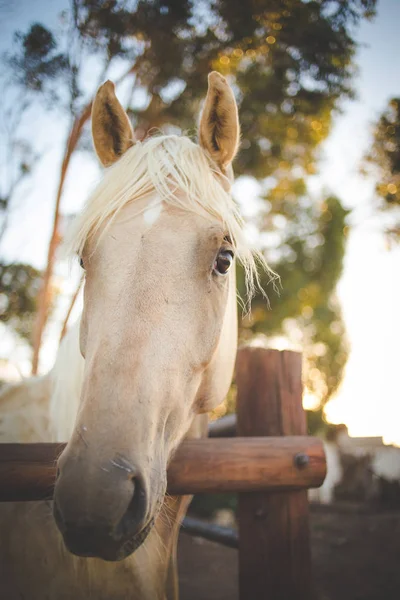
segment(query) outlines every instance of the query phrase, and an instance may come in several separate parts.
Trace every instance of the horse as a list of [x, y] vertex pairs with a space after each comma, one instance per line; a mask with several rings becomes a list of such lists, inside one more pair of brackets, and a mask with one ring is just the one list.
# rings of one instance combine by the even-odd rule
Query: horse
[[[92, 133], [95, 152], [106, 170], [66, 239], [68, 254], [77, 255], [85, 272], [84, 305], [79, 324], [64, 338], [55, 366], [49, 375], [4, 391], [7, 415], [0, 430], [0, 441], [32, 441], [64, 441], [68, 443], [58, 459], [53, 501], [7, 503], [0, 505], [0, 597], [10, 600], [71, 600], [123, 600], [177, 600], [178, 594], [176, 555], [178, 529], [191, 498], [167, 496], [167, 467], [182, 439], [205, 437], [207, 432], [208, 413], [225, 400], [232, 378], [237, 347], [237, 307], [235, 272], [236, 260], [243, 264], [250, 296], [258, 281], [256, 257], [246, 241], [240, 214], [231, 194], [232, 163], [239, 146], [238, 108], [231, 88], [223, 76], [213, 71], [208, 78], [208, 89], [199, 124], [199, 144], [183, 135], [157, 135], [136, 142], [129, 118], [116, 97], [114, 84], [108, 81], [99, 88], [92, 107]], [[28, 419], [41, 419], [41, 427], [20, 423], [27, 403], [20, 400], [22, 391], [35, 387], [41, 400], [29, 406]]]

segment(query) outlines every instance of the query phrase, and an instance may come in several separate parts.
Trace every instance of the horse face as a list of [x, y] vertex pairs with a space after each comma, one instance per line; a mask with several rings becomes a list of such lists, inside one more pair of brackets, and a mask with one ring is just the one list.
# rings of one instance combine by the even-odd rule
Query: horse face
[[[226, 268], [226, 254], [232, 252], [221, 228], [200, 217], [165, 208], [154, 226], [147, 230], [143, 217], [130, 218], [130, 213], [138, 208], [132, 205], [123, 210], [91, 256], [89, 249], [83, 260], [86, 265], [85, 305], [81, 326], [81, 350], [85, 360], [85, 374], [81, 405], [74, 433], [59, 463], [61, 474], [56, 489], [56, 515], [68, 547], [76, 553], [95, 553], [105, 558], [122, 557], [142, 541], [162, 503], [166, 487], [166, 469], [173, 452], [188, 430], [196, 414], [221, 401], [229, 385], [235, 351], [235, 285], [233, 268], [227, 275], [216, 273], [216, 261], [222, 270]], [[211, 369], [220, 367], [218, 355], [223, 348], [225, 360], [222, 373], [211, 377]], [[83, 537], [88, 546], [86, 551], [82, 546]], [[99, 522], [103, 531], [99, 535]]]
[[[218, 219], [162, 203], [154, 192], [124, 206], [108, 227], [87, 242], [82, 257], [86, 273], [83, 314], [81, 324], [81, 352], [85, 359], [85, 372], [80, 407], [74, 432], [58, 463], [59, 475], [55, 488], [54, 507], [55, 518], [68, 549], [75, 554], [113, 560], [125, 558], [141, 544], [151, 529], [164, 500], [167, 467], [175, 449], [187, 433], [196, 414], [207, 411], [222, 401], [229, 387], [236, 351], [236, 301], [233, 250], [229, 237]], [[107, 87], [106, 98], [98, 97], [93, 109], [96, 116], [97, 101], [107, 105], [106, 116], [113, 113], [112, 125], [121, 124], [118, 109]], [[111, 136], [114, 151], [128, 145], [129, 135], [121, 136], [117, 128]], [[101, 158], [102, 141], [97, 138], [96, 148]], [[221, 159], [221, 167], [226, 168], [230, 160]], [[109, 150], [103, 162], [110, 162]], [[225, 83], [224, 92], [231, 94]], [[111, 125], [102, 130], [111, 132]]]

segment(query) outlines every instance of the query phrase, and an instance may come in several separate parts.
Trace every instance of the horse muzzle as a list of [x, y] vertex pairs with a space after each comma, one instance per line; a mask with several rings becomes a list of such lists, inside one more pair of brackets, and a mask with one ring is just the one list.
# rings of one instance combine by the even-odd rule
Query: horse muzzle
[[[73, 554], [80, 557], [90, 557], [99, 558], [108, 561], [119, 561], [125, 559], [131, 554], [144, 542], [151, 530], [154, 524], [154, 518], [138, 532], [131, 537], [121, 539], [114, 531], [107, 528], [99, 528], [98, 525], [83, 523], [77, 526], [72, 526], [59, 525], [66, 548]], [[57, 515], [57, 508], [55, 504], [54, 512], [57, 524], [59, 523], [59, 519]]]
[[93, 464], [86, 470], [80, 460], [62, 457], [54, 494], [53, 511], [56, 523], [63, 537], [65, 545], [71, 553], [79, 556], [100, 558], [110, 561], [122, 560], [137, 549], [145, 540], [154, 523], [155, 515], [150, 506], [148, 489], [145, 478], [138, 468], [133, 466], [124, 458], [118, 456], [107, 463], [107, 467], [93, 468]]

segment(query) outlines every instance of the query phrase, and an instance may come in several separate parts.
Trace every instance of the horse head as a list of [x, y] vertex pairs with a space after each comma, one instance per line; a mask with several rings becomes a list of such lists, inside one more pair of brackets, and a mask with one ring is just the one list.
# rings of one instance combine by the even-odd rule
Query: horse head
[[232, 91], [223, 77], [215, 72], [209, 75], [208, 91], [199, 127], [199, 146], [187, 138], [173, 135], [151, 137], [143, 142], [135, 142], [129, 119], [115, 96], [113, 83], [107, 82], [99, 89], [93, 105], [92, 126], [94, 144], [98, 157], [106, 168], [103, 179], [74, 225], [71, 242], [86, 272], [83, 312], [80, 331], [80, 349], [85, 361], [84, 379], [79, 409], [73, 433], [59, 461], [54, 500], [55, 519], [68, 549], [75, 554], [113, 560], [125, 558], [141, 544], [153, 526], [165, 496], [167, 467], [175, 450], [187, 433], [196, 415], [210, 411], [224, 400], [231, 381], [237, 345], [235, 257], [251, 267], [252, 258], [243, 241], [240, 219], [230, 194], [231, 164], [238, 148], [239, 130], [237, 107]]

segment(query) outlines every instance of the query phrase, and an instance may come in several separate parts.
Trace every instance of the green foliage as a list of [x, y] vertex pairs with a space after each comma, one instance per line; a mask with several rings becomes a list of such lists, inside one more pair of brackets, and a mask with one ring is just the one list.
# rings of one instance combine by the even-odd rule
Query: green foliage
[[390, 232], [400, 240], [400, 214], [399, 210], [400, 206], [400, 98], [392, 98], [387, 107], [376, 124], [373, 136], [373, 142], [371, 147], [364, 160], [364, 170], [373, 172], [377, 179], [376, 190], [377, 194], [381, 201], [380, 208], [386, 210], [396, 211], [398, 222]]
[[377, 168], [379, 180], [375, 189], [384, 202], [386, 207], [396, 205], [400, 205], [400, 97], [391, 99], [387, 108], [380, 118], [375, 128], [372, 147], [366, 157], [366, 161]]
[[[303, 182], [295, 181], [292, 188], [293, 200], [289, 192], [283, 194], [275, 188], [269, 196], [270, 206], [264, 220], [268, 225], [265, 229], [272, 238], [276, 235], [278, 247], [269, 249], [269, 254], [277, 259], [271, 265], [281, 275], [281, 291], [279, 296], [270, 292], [270, 310], [260, 294], [254, 299], [252, 314], [243, 319], [241, 333], [243, 340], [255, 333], [274, 335], [283, 333], [297, 340], [301, 330], [301, 343], [304, 347], [305, 363], [305, 384], [324, 404], [338, 387], [347, 358], [348, 349], [340, 308], [335, 295], [335, 288], [341, 274], [345, 245], [346, 226], [345, 220], [348, 213], [337, 198], [329, 196], [319, 208], [304, 194]], [[243, 275], [239, 272], [239, 285], [243, 290]]]
[[87, 94], [86, 83], [79, 71], [86, 58], [95, 56], [104, 67], [100, 74], [103, 80], [111, 63], [123, 59], [130, 63], [135, 74], [135, 91], [142, 90], [146, 96], [145, 106], [133, 101], [130, 112], [137, 128], [144, 133], [150, 128], [170, 125], [187, 130], [193, 128], [193, 118], [206, 91], [207, 75], [211, 69], [217, 69], [230, 76], [237, 87], [241, 116], [243, 147], [236, 165], [237, 172], [263, 177], [273, 174], [284, 163], [285, 168], [301, 167], [306, 174], [313, 169], [313, 150], [329, 131], [331, 112], [340, 97], [351, 94], [350, 82], [354, 72], [352, 61], [356, 45], [351, 36], [352, 29], [362, 16], [372, 16], [375, 0], [324, 0], [306, 3], [299, 0], [268, 0], [257, 2], [219, 0], [199, 5], [185, 0], [120, 1], [75, 0], [65, 39], [57, 41], [54, 34], [38, 24], [32, 25], [26, 34], [18, 33], [20, 47], [9, 60], [19, 81], [32, 91], [43, 91], [45, 81], [57, 80], [60, 86], [63, 78], [69, 82], [75, 111]]
[[65, 74], [68, 66], [68, 59], [64, 54], [57, 52], [57, 43], [53, 34], [47, 29], [39, 24], [35, 23], [30, 28], [27, 34], [17, 33], [14, 38], [20, 47], [20, 52], [13, 56], [9, 57], [9, 63], [20, 83], [29, 90], [38, 92], [42, 92], [47, 82]]
[[[242, 131], [242, 149], [235, 164], [237, 174], [253, 175], [258, 178], [267, 177], [283, 169], [301, 168], [304, 174], [314, 171], [314, 149], [329, 132], [331, 112], [340, 97], [351, 94], [350, 81], [355, 71], [351, 61], [356, 46], [350, 35], [350, 28], [362, 15], [373, 10], [374, 2], [302, 2], [298, 0], [250, 2], [220, 0], [212, 4], [214, 17], [203, 34], [197, 28], [176, 30], [179, 41], [174, 44], [172, 73], [165, 69], [165, 56], [169, 55], [168, 39], [148, 38], [149, 43], [158, 40], [146, 65], [146, 77], [144, 81], [150, 102], [147, 108], [132, 110], [138, 127], [146, 132], [148, 127], [169, 124], [186, 129], [193, 127], [193, 114], [198, 108], [198, 100], [205, 96], [207, 73], [214, 68], [231, 77], [237, 87]], [[165, 93], [172, 77], [183, 83], [183, 91], [170, 101]], [[141, 69], [138, 74], [139, 83], [143, 74]]]
[[32, 332], [32, 328], [37, 298], [40, 286], [41, 272], [29, 265], [20, 263], [12, 264], [7, 264], [0, 262], [0, 322], [8, 325], [22, 337], [30, 342]]

